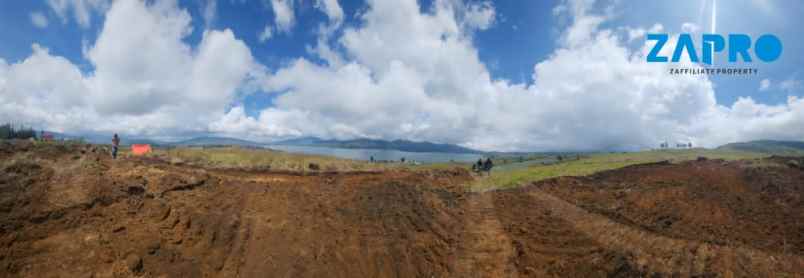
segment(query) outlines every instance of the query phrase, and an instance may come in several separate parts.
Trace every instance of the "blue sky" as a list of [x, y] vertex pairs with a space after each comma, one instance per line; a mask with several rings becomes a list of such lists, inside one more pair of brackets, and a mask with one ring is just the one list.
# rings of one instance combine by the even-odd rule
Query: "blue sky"
[[[804, 78], [798, 66], [804, 64], [804, 56], [795, 54], [804, 52], [804, 47], [794, 26], [802, 21], [798, 15], [804, 13], [804, 3], [797, 1], [776, 1], [773, 10], [746, 9], [745, 6], [760, 5], [747, 1], [721, 2], [718, 33], [746, 33], [757, 37], [762, 34], [771, 33], [781, 38], [784, 46], [783, 57], [771, 64], [756, 62], [751, 65], [761, 69], [761, 74], [753, 77], [713, 77], [718, 89], [717, 99], [719, 103], [731, 104], [740, 96], [749, 95], [764, 103], [774, 104], [786, 102], [788, 92], [758, 93], [759, 83], [764, 78], [777, 80], [798, 79]], [[560, 21], [553, 16], [552, 9], [561, 1], [529, 1], [521, 2], [499, 1], [494, 3], [499, 21], [491, 28], [476, 35], [474, 42], [478, 49], [481, 60], [487, 64], [494, 77], [524, 82], [530, 81], [534, 62], [545, 59], [556, 46]], [[179, 1], [181, 6], [192, 14], [194, 32], [186, 41], [197, 45], [205, 28], [231, 28], [238, 38], [247, 42], [255, 58], [266, 65], [275, 66], [297, 57], [314, 58], [304, 48], [316, 42], [315, 30], [320, 22], [326, 21], [326, 15], [315, 9], [312, 1], [301, 2], [297, 8], [297, 24], [293, 33], [274, 36], [268, 45], [259, 42], [257, 35], [275, 17], [262, 1], [238, 1], [218, 0], [216, 17], [209, 27], [203, 20], [204, 1]], [[0, 37], [11, 38], [0, 45], [0, 56], [9, 61], [17, 61], [30, 55], [32, 43], [38, 43], [82, 66], [82, 70], [91, 71], [91, 66], [81, 55], [82, 41], [95, 41], [103, 23], [102, 15], [95, 14], [91, 26], [83, 29], [73, 20], [63, 23], [44, 1], [11, 1], [2, 3]], [[661, 22], [669, 30], [681, 33], [680, 26], [685, 22], [695, 22], [707, 29], [711, 4], [706, 1], [687, 0], [683, 1], [625, 1], [617, 6], [622, 9], [610, 25], [646, 26]], [[346, 16], [346, 25], [360, 24], [354, 15], [366, 6], [365, 1], [350, 1], [340, 2]], [[48, 28], [36, 28], [30, 21], [29, 14], [36, 11], [43, 12], [49, 19]], [[270, 98], [255, 96], [248, 101], [249, 113], [263, 107]], [[432, 5], [432, 1], [420, 1], [423, 12]], [[705, 5], [705, 16], [701, 17], [700, 6]], [[801, 96], [801, 90], [788, 93]]]
[[[0, 5], [0, 58], [11, 68], [36, 55], [32, 44], [48, 50], [42, 61], [63, 58], [80, 71], [79, 83], [93, 91], [111, 86], [106, 77], [123, 78], [133, 89], [124, 96], [150, 108], [110, 110], [116, 99], [88, 100], [68, 105], [58, 117], [29, 115], [17, 120], [11, 111], [25, 110], [32, 103], [65, 104], [50, 99], [63, 92], [24, 82], [62, 82], [47, 79], [16, 81], [6, 76], [6, 83], [40, 91], [10, 93], [7, 87], [4, 100], [15, 105], [7, 107], [4, 116], [42, 128], [88, 132], [109, 132], [114, 126], [78, 128], [76, 122], [95, 127], [92, 119], [116, 118], [123, 133], [172, 138], [211, 133], [267, 141], [296, 136], [398, 138], [446, 142], [487, 149], [524, 149], [645, 148], [659, 140], [696, 141], [709, 145], [764, 136], [773, 139], [800, 139], [798, 100], [802, 95], [804, 45], [797, 29], [803, 23], [804, 3], [797, 1], [746, 0], [717, 2], [716, 33], [774, 34], [783, 41], [784, 51], [778, 61], [723, 64], [719, 55], [714, 66], [755, 67], [760, 70], [757, 76], [717, 76], [679, 81], [656, 75], [656, 81], [623, 87], [638, 90], [637, 96], [647, 102], [631, 103], [618, 110], [591, 112], [550, 121], [568, 111], [532, 112], [538, 123], [529, 123], [527, 118], [519, 119], [519, 94], [538, 96], [531, 101], [555, 104], [599, 99], [605, 103], [633, 95], [602, 94], [579, 96], [565, 84], [583, 83], [575, 79], [557, 80], [596, 72], [565, 71], [576, 54], [577, 67], [592, 71], [589, 48], [611, 36], [617, 40], [613, 50], [624, 52], [627, 66], [604, 69], [626, 76], [634, 69], [650, 78], [666, 65], [644, 65], [626, 58], [640, 53], [645, 37], [629, 38], [629, 32], [645, 31], [658, 24], [669, 34], [681, 33], [683, 24], [697, 33], [710, 32], [713, 1], [459, 1], [402, 1], [392, 4], [368, 1], [278, 0], [131, 1], [83, 1], [57, 0], [49, 1], [3, 1]], [[188, 50], [187, 65], [198, 62], [207, 31], [233, 46], [245, 45], [242, 74], [213, 85], [198, 85], [196, 80], [162, 80], [147, 73], [127, 79], [117, 56], [132, 56], [133, 63], [144, 62], [125, 69], [159, 69], [158, 59], [147, 65], [150, 56], [134, 59], [150, 49], [131, 49], [101, 42], [102, 35], [125, 45], [125, 28], [137, 28], [137, 21], [106, 26], [112, 10], [119, 9], [118, 15], [137, 14], [124, 11], [124, 7], [154, 16], [154, 46], [166, 45], [157, 40], [164, 34], [168, 45]], [[362, 101], [359, 93], [351, 98], [333, 98], [340, 103], [315, 106], [310, 101], [349, 80], [369, 82], [363, 87], [377, 110], [403, 105], [443, 106], [447, 109], [427, 108], [400, 111], [410, 116], [404, 120], [379, 118], [365, 121], [367, 113], [347, 103]], [[198, 86], [225, 90], [207, 92], [218, 97], [217, 105], [199, 101], [212, 116], [188, 125], [184, 116], [174, 117], [183, 105], [169, 96], [186, 93], [192, 99]], [[398, 65], [403, 65], [400, 77], [421, 83], [416, 92], [372, 93], [392, 81]], [[425, 41], [435, 29], [445, 43], [454, 35], [454, 45], [446, 44], [434, 49], [407, 47], [405, 40], [393, 42], [395, 31], [422, 34], [398, 34], [412, 42]], [[734, 126], [740, 109], [752, 110], [758, 126], [717, 137], [715, 129]], [[160, 25], [185, 12], [189, 19], [187, 26], [175, 25], [175, 36], [159, 33]], [[598, 118], [603, 114], [641, 119], [610, 130]], [[567, 36], [585, 20], [601, 20], [593, 25], [579, 45]], [[598, 88], [619, 90], [614, 79], [578, 85], [590, 92]], [[417, 28], [404, 29], [405, 20], [392, 21], [396, 8], [401, 16], [422, 17]], [[292, 22], [284, 27], [278, 18], [277, 3], [288, 5]], [[582, 141], [588, 134], [571, 130], [593, 128], [601, 139], [591, 144]], [[462, 86], [465, 77], [480, 74], [482, 80], [474, 88]], [[332, 50], [338, 61], [329, 60], [314, 49], [322, 45]], [[482, 115], [518, 122], [504, 127]], [[404, 14], [408, 2], [419, 5], [418, 14]], [[151, 125], [142, 123], [161, 117], [174, 124]], [[668, 132], [641, 131], [633, 135], [625, 129], [673, 129]], [[501, 130], [512, 135], [497, 140], [487, 139]], [[551, 143], [553, 136], [568, 136], [567, 143]], [[657, 110], [639, 111], [633, 105], [657, 106]], [[108, 98], [109, 90], [93, 92], [95, 98]], [[271, 29], [271, 37], [264, 41], [259, 38], [264, 29]], [[693, 123], [704, 118], [713, 124], [709, 128]], [[646, 84], [668, 92], [644, 92]], [[325, 7], [341, 9], [342, 16], [330, 14]], [[152, 39], [145, 29], [139, 41]], [[199, 69], [189, 66], [181, 70], [197, 73]], [[224, 58], [230, 51], [216, 49]], [[204, 81], [218, 76], [210, 71]], [[536, 74], [540, 64], [545, 74]], [[373, 99], [378, 94], [389, 97]]]

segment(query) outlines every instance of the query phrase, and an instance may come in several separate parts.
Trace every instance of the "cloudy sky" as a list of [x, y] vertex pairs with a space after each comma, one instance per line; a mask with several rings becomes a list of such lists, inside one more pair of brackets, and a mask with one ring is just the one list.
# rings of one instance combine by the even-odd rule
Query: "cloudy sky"
[[[45, 0], [41, 1], [1, 1], [0, 8], [0, 121], [28, 124], [36, 128], [75, 134], [117, 133], [166, 139], [179, 139], [201, 135], [231, 136], [265, 142], [295, 137], [406, 139], [450, 143], [486, 150], [629, 150], [655, 147], [661, 142], [687, 142], [710, 147], [729, 142], [758, 139], [803, 140], [804, 136], [804, 43], [798, 27], [804, 25], [804, 2], [763, 0], [721, 1], [676, 1], [563, 1], [359, 0], [199, 0], [195, 1], [85, 0]], [[666, 73], [670, 67], [701, 67], [690, 63], [645, 63], [651, 44], [644, 39], [647, 32], [692, 33], [693, 37], [713, 31], [717, 33], [775, 34], [784, 44], [783, 54], [776, 62], [726, 63], [724, 55], [716, 56], [714, 67], [754, 67], [760, 72], [752, 76], [676, 76]]]

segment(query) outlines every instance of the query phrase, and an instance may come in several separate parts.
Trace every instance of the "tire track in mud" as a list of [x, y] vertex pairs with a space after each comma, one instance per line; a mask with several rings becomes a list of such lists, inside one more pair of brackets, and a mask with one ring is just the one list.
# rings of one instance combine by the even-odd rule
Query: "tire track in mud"
[[517, 271], [511, 260], [514, 255], [514, 249], [498, 217], [491, 192], [475, 194], [467, 201], [467, 209], [464, 215], [466, 228], [462, 237], [465, 242], [459, 248], [459, 257], [456, 262], [457, 276], [464, 277], [517, 277]]
[[804, 273], [804, 259], [797, 256], [773, 255], [749, 248], [716, 245], [708, 243], [669, 238], [613, 221], [604, 216], [594, 214], [539, 189], [533, 188], [526, 193], [536, 201], [552, 209], [555, 215], [569, 222], [578, 230], [608, 248], [633, 255], [634, 262], [630, 262], [645, 271], [685, 276], [704, 276], [720, 273], [727, 277], [788, 277], [801, 277]]
[[[667, 168], [662, 171], [612, 172], [590, 179], [587, 188], [575, 183], [535, 184], [508, 190], [467, 193], [462, 185], [472, 178], [467, 171], [388, 171], [381, 173], [298, 174], [281, 172], [202, 169], [153, 161], [127, 159], [112, 161], [91, 156], [77, 160], [66, 150], [58, 162], [67, 165], [59, 173], [50, 169], [59, 164], [37, 160], [9, 163], [0, 169], [0, 219], [0, 270], [0, 277], [42, 277], [54, 273], [88, 277], [507, 277], [723, 277], [804, 277], [804, 255], [781, 255], [783, 249], [757, 249], [758, 244], [731, 245], [708, 241], [694, 229], [681, 239], [629, 222], [628, 214], [617, 219], [618, 208], [605, 205], [616, 204], [598, 192], [625, 183], [646, 187], [662, 182], [709, 183], [707, 179], [687, 181], [688, 168]], [[768, 186], [798, 190], [802, 175], [788, 171], [750, 173], [752, 189], [739, 194], [756, 194]], [[719, 162], [694, 164], [704, 170], [717, 172], [708, 179], [723, 179], [723, 169], [739, 174], [736, 168], [729, 170]], [[797, 206], [787, 214], [764, 221], [756, 221], [757, 225], [781, 225], [801, 214]], [[716, 194], [733, 191], [726, 179], [719, 191], [705, 186], [695, 193]], [[602, 199], [600, 207], [567, 200], [590, 198], [586, 193]], [[789, 204], [798, 206], [801, 195], [773, 193], [787, 198]], [[747, 239], [762, 239], [774, 235], [760, 230]], [[675, 212], [685, 204], [659, 207], [666, 212]], [[739, 199], [731, 203], [753, 204], [762, 199]], [[742, 226], [721, 224], [720, 230], [727, 230]], [[797, 224], [783, 232], [802, 231]], [[773, 214], [773, 206], [760, 207], [769, 212]], [[664, 196], [662, 204], [675, 199]]]

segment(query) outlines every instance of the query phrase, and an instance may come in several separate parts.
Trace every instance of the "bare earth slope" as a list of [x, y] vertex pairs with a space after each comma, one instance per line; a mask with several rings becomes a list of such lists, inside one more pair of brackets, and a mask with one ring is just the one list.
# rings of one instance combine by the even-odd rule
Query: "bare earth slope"
[[261, 171], [205, 169], [144, 159], [111, 160], [99, 147], [0, 143], [0, 277], [552, 277], [715, 276], [804, 277], [804, 206], [802, 202], [804, 171], [791, 167], [755, 167], [745, 162], [702, 161], [679, 164], [640, 165], [590, 176], [552, 179], [512, 190], [468, 194], [463, 186], [474, 178], [465, 170], [326, 173], [308, 175]]

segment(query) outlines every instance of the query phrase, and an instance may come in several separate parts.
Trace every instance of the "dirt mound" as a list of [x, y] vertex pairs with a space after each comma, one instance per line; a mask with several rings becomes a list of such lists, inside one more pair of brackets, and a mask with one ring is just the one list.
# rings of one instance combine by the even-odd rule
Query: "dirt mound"
[[790, 167], [708, 160], [679, 164], [656, 164], [631, 167], [587, 177], [553, 179], [514, 190], [468, 193], [463, 187], [474, 177], [464, 169], [423, 171], [391, 170], [380, 172], [317, 173], [310, 175], [288, 172], [206, 169], [135, 158], [113, 161], [101, 147], [81, 145], [0, 144], [0, 246], [0, 277], [134, 277], [509, 277], [567, 276], [572, 277], [695, 276], [802, 276], [803, 223], [796, 222], [802, 214], [802, 171]]
[[727, 162], [712, 160], [661, 166], [655, 165], [637, 166], [587, 177], [557, 179], [535, 185], [541, 189], [586, 209], [609, 217], [622, 223], [637, 225], [650, 231], [677, 238], [698, 240], [721, 245], [746, 245], [763, 251], [804, 255], [804, 219], [800, 218], [804, 210], [804, 172], [784, 167], [756, 167], [747, 162]]

